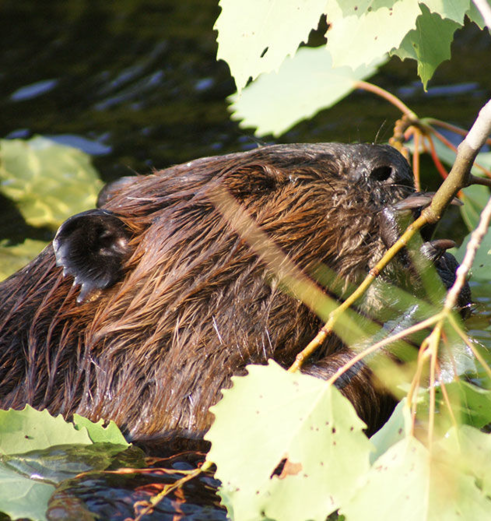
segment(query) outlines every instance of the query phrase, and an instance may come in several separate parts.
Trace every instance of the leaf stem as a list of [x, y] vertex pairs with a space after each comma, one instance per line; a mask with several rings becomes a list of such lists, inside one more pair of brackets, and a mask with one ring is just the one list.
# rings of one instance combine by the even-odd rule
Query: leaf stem
[[420, 120], [415, 113], [397, 97], [384, 89], [368, 82], [362, 81], [356, 81], [354, 84], [356, 88], [368, 91], [373, 93], [387, 100], [396, 107], [404, 114], [408, 117], [411, 122], [416, 122]]

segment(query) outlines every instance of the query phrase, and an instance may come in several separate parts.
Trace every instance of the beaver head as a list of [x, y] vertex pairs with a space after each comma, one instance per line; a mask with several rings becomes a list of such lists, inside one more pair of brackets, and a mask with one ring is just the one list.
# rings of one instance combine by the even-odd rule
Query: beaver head
[[[392, 147], [371, 145], [299, 144], [267, 146], [243, 153], [200, 159], [143, 177], [125, 178], [104, 189], [99, 198], [100, 208], [71, 217], [60, 228], [54, 241], [32, 263], [0, 285], [0, 406], [19, 408], [26, 404], [67, 415], [76, 412], [96, 421], [100, 417], [114, 420], [134, 439], [168, 436], [178, 434], [200, 436], [210, 424], [209, 407], [216, 402], [232, 375], [242, 373], [247, 363], [264, 363], [271, 357], [286, 367], [319, 330], [321, 320], [292, 293], [282, 291], [279, 273], [224, 214], [223, 205], [233, 204], [232, 213], [239, 207], [283, 254], [308, 276], [324, 265], [343, 282], [337, 296], [365, 276], [387, 250], [385, 210], [413, 193], [411, 172], [405, 159]], [[381, 406], [366, 370], [360, 370], [345, 391], [372, 425], [377, 423]], [[321, 373], [311, 366], [310, 372], [324, 376], [336, 369], [351, 351], [334, 338], [318, 356]], [[385, 276], [389, 280], [406, 267], [395, 262]], [[219, 208], [220, 193], [232, 195]]]

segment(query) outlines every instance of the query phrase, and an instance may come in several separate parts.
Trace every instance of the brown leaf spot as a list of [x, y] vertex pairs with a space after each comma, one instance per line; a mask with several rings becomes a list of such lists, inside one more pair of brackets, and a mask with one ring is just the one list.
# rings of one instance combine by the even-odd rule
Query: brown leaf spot
[[279, 477], [279, 479], [285, 479], [289, 475], [298, 475], [301, 471], [303, 467], [301, 463], [294, 463], [287, 459], [288, 458], [283, 458], [278, 465], [270, 477], [271, 479], [275, 475]]

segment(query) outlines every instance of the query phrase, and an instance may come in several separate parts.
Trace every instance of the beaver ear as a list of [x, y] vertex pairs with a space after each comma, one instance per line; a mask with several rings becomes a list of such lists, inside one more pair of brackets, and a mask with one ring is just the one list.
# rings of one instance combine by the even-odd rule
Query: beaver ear
[[141, 178], [126, 176], [128, 177], [123, 177], [113, 182], [106, 184], [101, 190], [98, 195], [96, 206], [100, 208], [131, 185], [138, 181]]
[[129, 252], [129, 240], [131, 236], [127, 227], [121, 220], [109, 211], [99, 209], [83, 212], [70, 218], [62, 224], [57, 233], [53, 242], [57, 265], [63, 267], [64, 276], [70, 275], [74, 277], [74, 283], [82, 287], [77, 301], [81, 302], [94, 290], [106, 289], [121, 279], [123, 263]]

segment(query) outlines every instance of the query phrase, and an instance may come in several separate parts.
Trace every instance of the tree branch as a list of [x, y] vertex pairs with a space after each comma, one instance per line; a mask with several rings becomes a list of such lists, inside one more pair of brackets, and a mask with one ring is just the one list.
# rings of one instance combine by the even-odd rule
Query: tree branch
[[423, 211], [423, 214], [429, 223], [434, 223], [438, 222], [447, 206], [449, 205], [460, 189], [470, 184], [471, 178], [471, 169], [474, 161], [480, 149], [485, 143], [488, 137], [491, 133], [491, 100], [489, 100], [480, 111], [478, 116], [474, 124], [464, 140], [459, 145], [455, 162], [449, 174], [435, 195], [430, 206]]

